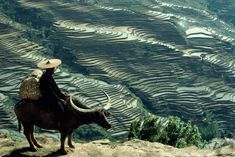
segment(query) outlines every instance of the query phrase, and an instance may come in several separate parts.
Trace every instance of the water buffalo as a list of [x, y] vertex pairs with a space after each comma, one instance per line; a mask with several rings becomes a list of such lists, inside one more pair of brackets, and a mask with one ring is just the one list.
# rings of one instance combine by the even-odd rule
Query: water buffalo
[[53, 111], [49, 111], [45, 110], [43, 106], [46, 106], [46, 104], [41, 105], [36, 105], [34, 101], [25, 100], [21, 100], [17, 105], [16, 103], [14, 110], [18, 120], [19, 124], [19, 132], [21, 128], [21, 122], [24, 128], [24, 133], [27, 139], [30, 146], [30, 150], [35, 151], [37, 150], [34, 146], [41, 148], [42, 146], [38, 144], [33, 135], [34, 125], [44, 129], [53, 130], [58, 130], [61, 135], [61, 146], [59, 150], [59, 154], [68, 154], [65, 150], [64, 145], [66, 137], [68, 137], [68, 146], [74, 148], [71, 138], [73, 131], [81, 125], [86, 124], [95, 123], [106, 129], [112, 128], [106, 117], [112, 115], [107, 111], [111, 105], [111, 101], [109, 96], [104, 92], [108, 99], [107, 103], [104, 107], [91, 109], [82, 104], [79, 100], [76, 99], [77, 104], [72, 101], [74, 100], [71, 95], [67, 100], [67, 104], [65, 107], [64, 117], [64, 121], [60, 124], [58, 122], [55, 117], [55, 113]]

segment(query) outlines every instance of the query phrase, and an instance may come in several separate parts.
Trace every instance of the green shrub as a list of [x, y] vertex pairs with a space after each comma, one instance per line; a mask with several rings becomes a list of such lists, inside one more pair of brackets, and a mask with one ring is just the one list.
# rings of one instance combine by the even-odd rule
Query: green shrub
[[214, 123], [213, 123], [206, 125], [202, 126], [201, 125], [199, 129], [203, 140], [208, 141], [212, 140], [214, 138], [221, 138], [223, 137], [223, 133], [221, 129], [220, 129], [218, 124]]
[[136, 138], [138, 138], [142, 140], [147, 140], [153, 142], [159, 142], [165, 144], [171, 145], [179, 148], [184, 147], [190, 145], [194, 145], [199, 146], [202, 144], [201, 137], [199, 130], [196, 126], [191, 124], [191, 122], [186, 123], [180, 120], [180, 118], [171, 116], [167, 118], [164, 118], [153, 115], [149, 115], [147, 116], [141, 117], [141, 118], [135, 121], [131, 124], [129, 135], [129, 139]]
[[224, 132], [220, 127], [220, 126], [217, 122], [215, 115], [211, 112], [206, 111], [205, 114], [205, 118], [202, 123], [198, 125], [199, 127], [199, 131], [200, 129], [201, 136], [203, 140], [208, 141], [212, 140], [214, 138], [222, 138], [224, 136]]

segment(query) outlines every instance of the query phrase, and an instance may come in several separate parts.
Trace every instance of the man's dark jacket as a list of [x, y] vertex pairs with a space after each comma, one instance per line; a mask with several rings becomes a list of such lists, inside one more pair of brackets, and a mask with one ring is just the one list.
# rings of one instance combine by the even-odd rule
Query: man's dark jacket
[[53, 104], [53, 105], [59, 103], [64, 103], [61, 101], [66, 99], [66, 98], [65, 94], [62, 93], [55, 82], [51, 74], [48, 74], [46, 71], [41, 77], [39, 83], [40, 81], [40, 88], [42, 95], [42, 99], [47, 102]]

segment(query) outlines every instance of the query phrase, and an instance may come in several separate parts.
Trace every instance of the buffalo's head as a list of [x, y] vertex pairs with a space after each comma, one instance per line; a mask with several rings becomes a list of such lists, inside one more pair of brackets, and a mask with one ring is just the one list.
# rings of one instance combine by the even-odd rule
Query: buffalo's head
[[111, 113], [108, 111], [102, 108], [103, 109], [97, 109], [97, 113], [96, 111], [94, 119], [95, 123], [96, 123], [100, 126], [106, 129], [110, 129], [111, 127], [111, 125], [107, 119], [107, 117], [111, 116]]
[[[108, 110], [111, 106], [111, 100], [108, 94], [104, 92], [108, 99], [108, 101], [106, 105], [104, 107], [100, 108], [96, 108], [92, 109], [88, 108], [83, 108], [79, 107], [73, 103], [72, 95], [70, 98], [70, 103], [72, 107], [78, 111], [83, 114], [90, 115], [88, 119], [86, 119], [86, 122], [89, 123], [95, 123], [102, 127], [106, 129], [110, 129], [111, 127], [111, 125], [107, 119], [107, 117], [111, 116], [111, 114]], [[82, 104], [81, 102], [78, 103]], [[84, 104], [83, 106], [85, 106]]]

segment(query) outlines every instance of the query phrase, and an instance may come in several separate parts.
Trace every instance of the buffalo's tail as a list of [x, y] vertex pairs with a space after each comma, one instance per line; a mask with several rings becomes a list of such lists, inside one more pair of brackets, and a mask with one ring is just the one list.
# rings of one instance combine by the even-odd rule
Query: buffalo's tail
[[17, 117], [18, 121], [18, 130], [20, 133], [21, 129], [21, 122]]
[[18, 121], [18, 130], [20, 133], [21, 129], [21, 122], [18, 117], [17, 114], [17, 109], [16, 109], [18, 105], [19, 105], [24, 101], [20, 100], [15, 106], [14, 110]]

